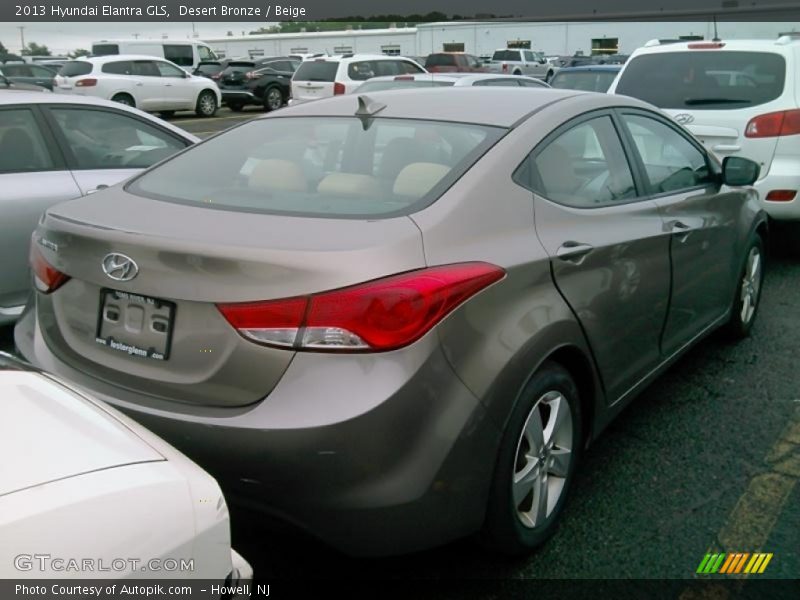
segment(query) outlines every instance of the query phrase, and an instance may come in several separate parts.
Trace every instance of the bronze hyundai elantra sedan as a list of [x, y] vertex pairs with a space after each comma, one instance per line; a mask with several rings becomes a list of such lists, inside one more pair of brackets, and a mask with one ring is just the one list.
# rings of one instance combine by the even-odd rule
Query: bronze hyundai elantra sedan
[[628, 98], [563, 90], [468, 88], [397, 91], [339, 97], [270, 113], [184, 151], [124, 184], [47, 210], [30, 245], [36, 292], [14, 334], [19, 349], [32, 363], [76, 382], [158, 433], [215, 475], [230, 499], [289, 522], [352, 554], [381, 554], [411, 551], [479, 532], [488, 545], [513, 554], [537, 546], [554, 531], [582, 450], [629, 401], [688, 348], [719, 327], [736, 336], [747, 335], [755, 320], [764, 270], [766, 219], [751, 188], [759, 167], [744, 157], [719, 161], [678, 124], [643, 102]]

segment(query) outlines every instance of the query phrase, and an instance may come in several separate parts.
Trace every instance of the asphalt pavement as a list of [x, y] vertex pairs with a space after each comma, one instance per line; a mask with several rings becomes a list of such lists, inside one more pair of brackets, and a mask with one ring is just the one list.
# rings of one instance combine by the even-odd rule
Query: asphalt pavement
[[[734, 345], [713, 335], [688, 353], [629, 406], [584, 455], [561, 526], [552, 539], [538, 551], [520, 560], [485, 553], [471, 539], [409, 556], [365, 560], [346, 557], [294, 532], [275, 532], [260, 527], [257, 516], [233, 510], [233, 544], [251, 563], [262, 578], [365, 577], [510, 580], [523, 578], [572, 579], [632, 578], [690, 580], [707, 552], [766, 552], [774, 554], [762, 578], [800, 578], [800, 357], [800, 240], [800, 227], [777, 231], [759, 311], [751, 337]], [[255, 107], [239, 114], [223, 109], [215, 119], [175, 118], [173, 122], [202, 138], [263, 113]], [[0, 328], [0, 349], [8, 351], [14, 347], [10, 328]]]

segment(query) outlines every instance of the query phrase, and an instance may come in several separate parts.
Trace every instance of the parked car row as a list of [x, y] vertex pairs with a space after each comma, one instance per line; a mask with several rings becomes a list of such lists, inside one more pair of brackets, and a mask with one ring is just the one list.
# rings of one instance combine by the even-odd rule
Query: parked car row
[[[22, 253], [27, 250], [34, 284], [0, 289], [0, 319], [15, 320], [14, 343], [28, 362], [54, 375], [14, 375], [13, 386], [68, 383], [114, 407], [170, 444], [143, 462], [192, 460], [210, 473], [228, 499], [286, 521], [349, 553], [377, 555], [417, 550], [475, 534], [490, 548], [517, 555], [538, 546], [556, 531], [583, 451], [642, 390], [692, 346], [717, 330], [734, 339], [748, 336], [756, 319], [765, 271], [768, 213], [780, 218], [800, 218], [793, 206], [800, 181], [800, 111], [795, 94], [800, 41], [787, 36], [776, 41], [648, 44], [622, 64], [554, 69], [549, 87], [540, 76], [515, 75], [512, 55], [500, 72], [430, 72], [404, 56], [356, 55], [229, 61], [219, 72], [218, 103], [265, 103], [268, 80], [282, 93], [291, 85], [292, 107], [265, 114], [196, 145], [175, 127], [131, 107], [73, 95], [9, 92], [0, 96], [0, 191], [9, 207], [4, 255], [19, 261], [13, 282], [25, 280]], [[175, 478], [202, 480], [217, 509], [215, 574], [234, 570], [223, 500], [208, 478], [177, 468]], [[143, 57], [111, 56], [88, 60], [92, 72], [73, 75], [73, 90], [82, 77], [101, 79], [104, 64], [144, 61]], [[30, 477], [49, 485], [53, 480], [34, 459]], [[22, 399], [13, 408], [24, 420], [36, 411]], [[136, 429], [126, 443], [134, 455], [145, 434]], [[518, 49], [525, 64], [551, 65]], [[209, 77], [197, 77], [199, 90], [217, 88]], [[112, 477], [125, 466], [110, 461]]]

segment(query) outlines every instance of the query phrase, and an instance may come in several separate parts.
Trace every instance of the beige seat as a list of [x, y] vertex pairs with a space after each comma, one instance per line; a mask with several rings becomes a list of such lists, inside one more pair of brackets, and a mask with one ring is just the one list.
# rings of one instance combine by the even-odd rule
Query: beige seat
[[393, 193], [398, 196], [408, 199], [416, 199], [420, 198], [429, 192], [451, 169], [443, 164], [424, 162], [417, 162], [409, 165], [402, 169], [395, 180], [393, 187]]
[[306, 192], [308, 188], [307, 181], [300, 165], [292, 161], [279, 159], [266, 159], [259, 162], [252, 170], [249, 176], [248, 185], [250, 189], [261, 191], [277, 191]]
[[318, 193], [324, 195], [343, 197], [359, 198], [378, 199], [383, 195], [378, 181], [372, 176], [362, 174], [334, 172], [328, 175], [321, 180], [318, 186]]

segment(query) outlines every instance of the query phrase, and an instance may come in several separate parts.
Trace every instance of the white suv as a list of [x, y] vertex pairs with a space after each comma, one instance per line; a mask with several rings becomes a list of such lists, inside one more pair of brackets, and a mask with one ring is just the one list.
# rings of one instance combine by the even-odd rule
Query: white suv
[[410, 59], [387, 55], [350, 54], [341, 56], [325, 57], [304, 61], [292, 77], [292, 97], [291, 104], [295, 104], [353, 92], [366, 80], [378, 76], [390, 76], [423, 73], [427, 72], [422, 66]]
[[165, 60], [143, 55], [113, 55], [70, 61], [63, 66], [54, 80], [53, 92], [92, 96], [110, 100], [151, 112], [158, 112], [168, 116], [176, 111], [185, 110], [195, 111], [198, 116], [209, 117], [214, 115], [221, 102], [221, 95], [218, 86], [211, 79], [191, 75], [176, 65]]
[[800, 39], [784, 35], [776, 40], [746, 40], [704, 41], [662, 44], [655, 39], [634, 52], [610, 87], [609, 92], [637, 97], [659, 107], [684, 126], [720, 157], [735, 155], [753, 159], [761, 165], [761, 173], [755, 185], [764, 209], [775, 219], [800, 220], [800, 75]]

